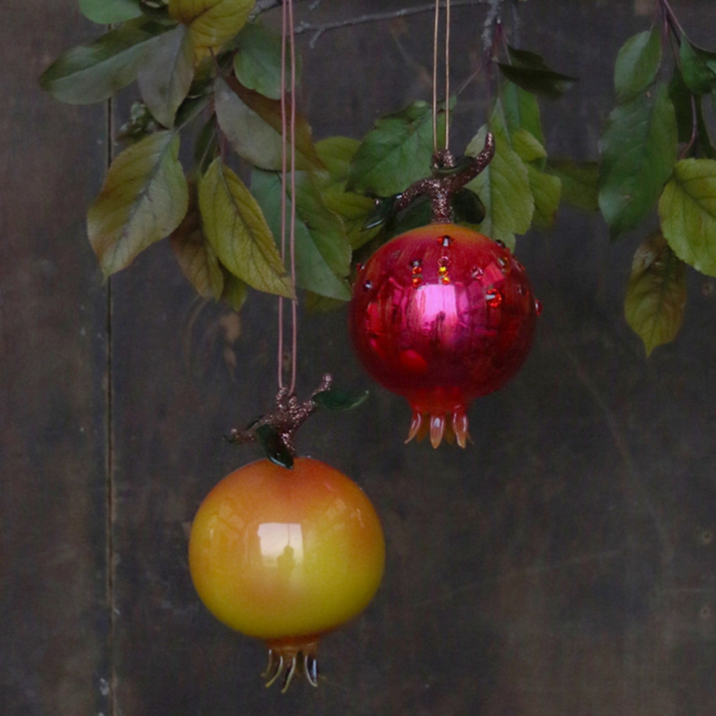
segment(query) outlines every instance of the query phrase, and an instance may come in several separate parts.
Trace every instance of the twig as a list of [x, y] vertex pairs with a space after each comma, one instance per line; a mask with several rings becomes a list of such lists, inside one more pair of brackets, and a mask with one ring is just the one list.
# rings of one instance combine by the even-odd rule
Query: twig
[[[256, 0], [254, 7], [250, 15], [250, 19], [253, 20], [261, 14], [275, 8], [279, 7], [283, 4], [283, 0]], [[311, 4], [311, 9], [314, 9], [315, 2]], [[293, 0], [294, 3], [302, 1], [300, 0]]]
[[[309, 43], [309, 47], [314, 47], [316, 43], [326, 32], [367, 23], [386, 21], [434, 11], [435, 5], [435, 3], [385, 12], [367, 14], [339, 21], [322, 24], [316, 24], [305, 22], [300, 23], [296, 28], [296, 34], [314, 33]], [[491, 4], [492, 0], [454, 0], [451, 4], [452, 8], [463, 6], [471, 6], [485, 4]], [[272, 0], [278, 4], [280, 4], [280, 0]], [[266, 5], [270, 0], [265, 0]]]
[[483, 46], [486, 56], [490, 56], [492, 52], [492, 48], [494, 40], [494, 28], [500, 21], [500, 16], [503, 0], [488, 0], [491, 7], [487, 14], [484, 25], [483, 36]]

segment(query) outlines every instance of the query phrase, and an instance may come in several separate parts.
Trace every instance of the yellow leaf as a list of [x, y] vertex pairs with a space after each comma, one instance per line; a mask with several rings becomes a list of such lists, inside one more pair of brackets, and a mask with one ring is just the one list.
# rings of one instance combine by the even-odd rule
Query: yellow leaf
[[199, 204], [205, 235], [223, 265], [235, 276], [257, 290], [280, 295], [289, 298], [294, 298], [294, 291], [265, 218], [258, 204], [248, 189], [237, 175], [223, 163], [220, 157], [212, 163], [199, 183]]
[[661, 233], [656, 233], [643, 242], [634, 255], [631, 274], [628, 284], [625, 301], [625, 316], [629, 325], [643, 341], [647, 357], [656, 346], [672, 341], [680, 330], [683, 320], [687, 294], [685, 265], [674, 253]]
[[198, 206], [196, 202], [196, 190], [192, 184], [192, 199], [190, 207], [185, 218], [170, 238], [170, 243], [176, 258], [185, 276], [203, 298], [219, 300], [224, 290], [224, 276], [218, 258], [213, 249], [204, 236]]
[[172, 131], [154, 133], [126, 149], [118, 155], [108, 170], [102, 190], [88, 211], [88, 236], [105, 275], [110, 275], [128, 266], [139, 253], [155, 242], [165, 238], [179, 226], [188, 209], [188, 189], [183, 171], [178, 159], [179, 139]]
[[217, 50], [236, 35], [246, 23], [256, 0], [170, 0], [168, 8], [171, 17], [188, 26], [193, 36], [196, 60], [200, 60], [209, 55], [212, 50]]

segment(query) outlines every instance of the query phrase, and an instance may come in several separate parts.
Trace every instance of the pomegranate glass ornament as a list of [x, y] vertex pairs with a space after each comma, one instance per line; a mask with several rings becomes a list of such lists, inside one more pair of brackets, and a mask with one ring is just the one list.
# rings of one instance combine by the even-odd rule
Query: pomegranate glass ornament
[[411, 230], [394, 238], [378, 249], [358, 272], [349, 309], [350, 332], [357, 355], [368, 373], [380, 384], [407, 399], [413, 409], [408, 441], [428, 435], [434, 448], [445, 438], [465, 447], [468, 435], [467, 410], [472, 401], [501, 387], [517, 373], [531, 349], [539, 306], [534, 297], [526, 271], [505, 246], [475, 231], [451, 223], [441, 222]]

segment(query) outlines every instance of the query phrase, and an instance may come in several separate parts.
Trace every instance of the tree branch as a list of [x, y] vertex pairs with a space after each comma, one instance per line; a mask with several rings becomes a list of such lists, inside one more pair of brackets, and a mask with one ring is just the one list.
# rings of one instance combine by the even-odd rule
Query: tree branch
[[[313, 47], [323, 34], [330, 31], [367, 23], [385, 21], [434, 11], [435, 7], [434, 2], [429, 4], [378, 13], [367, 14], [339, 21], [322, 24], [315, 24], [307, 22], [302, 22], [296, 27], [295, 34], [315, 33], [308, 44]], [[256, 16], [282, 4], [282, 0], [257, 0], [252, 16]], [[470, 6], [486, 4], [495, 6], [495, 0], [452, 0], [451, 7]]]
[[[256, 0], [254, 7], [250, 14], [250, 19], [253, 20], [261, 14], [277, 7], [279, 7], [283, 4], [283, 0]], [[292, 0], [295, 2], [299, 2], [302, 0]]]

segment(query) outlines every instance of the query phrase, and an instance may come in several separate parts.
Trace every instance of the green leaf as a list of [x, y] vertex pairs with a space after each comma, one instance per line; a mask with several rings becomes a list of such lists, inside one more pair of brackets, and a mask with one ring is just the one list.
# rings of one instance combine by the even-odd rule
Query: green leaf
[[478, 196], [469, 189], [464, 187], [453, 194], [452, 203], [456, 223], [478, 225], [482, 223], [486, 216], [486, 211], [484, 205]]
[[[347, 188], [378, 196], [389, 196], [399, 193], [416, 181], [430, 174], [433, 151], [432, 126], [432, 110], [426, 102], [415, 102], [400, 113], [387, 116], [377, 121], [374, 129], [370, 131], [354, 155], [350, 170]], [[440, 113], [441, 123], [444, 127], [444, 114]]]
[[100, 24], [110, 24], [122, 22], [142, 16], [142, 10], [140, 6], [139, 0], [79, 0], [79, 8], [83, 15], [93, 22]]
[[598, 185], [599, 167], [596, 162], [575, 162], [571, 160], [550, 160], [547, 171], [561, 180], [561, 200], [567, 204], [579, 209], [589, 212], [597, 211], [599, 207], [598, 198]]
[[704, 97], [693, 95], [685, 83], [681, 72], [676, 65], [669, 86], [669, 95], [674, 105], [678, 132], [678, 141], [689, 144], [695, 139], [693, 150], [694, 154], [707, 158], [716, 159], [716, 152], [711, 142], [709, 132], [704, 118], [703, 105]]
[[677, 134], [679, 142], [686, 143], [691, 140], [693, 129], [693, 106], [692, 102], [694, 98], [691, 92], [685, 84], [682, 73], [676, 65], [669, 86], [669, 96], [674, 106], [677, 125]]
[[697, 95], [707, 94], [716, 88], [716, 53], [710, 52], [695, 45], [683, 38], [680, 47], [680, 67], [684, 81], [689, 90]]
[[520, 128], [511, 133], [510, 137], [512, 148], [520, 157], [525, 162], [534, 162], [546, 158], [547, 155], [544, 146], [527, 130]]
[[[217, 79], [215, 83], [215, 100], [217, 117], [221, 128], [238, 154], [259, 168], [277, 171], [281, 169], [283, 145], [281, 111], [281, 102], [267, 98], [244, 87], [234, 77], [228, 77], [224, 80]], [[324, 168], [313, 142], [310, 125], [301, 114], [297, 112], [296, 121], [296, 169]]]
[[[341, 218], [325, 206], [320, 193], [311, 176], [303, 172], [297, 172], [295, 177], [296, 187], [296, 215], [295, 238], [296, 276], [297, 285], [321, 295], [342, 300], [349, 300], [351, 296], [350, 288], [345, 278], [350, 271], [351, 250]], [[268, 221], [275, 237], [281, 237], [281, 179], [278, 174], [263, 172], [256, 170], [252, 179], [252, 190]], [[289, 186], [287, 190], [286, 205], [288, 216], [292, 205]]]
[[158, 38], [151, 46], [137, 75], [138, 85], [142, 99], [156, 120], [166, 127], [172, 127], [177, 110], [188, 94], [194, 76], [192, 37], [185, 26], [180, 25]]
[[[502, 240], [510, 249], [515, 247], [515, 234], [524, 233], [529, 229], [534, 209], [534, 201], [530, 186], [527, 168], [518, 155], [511, 148], [502, 127], [494, 112], [490, 119], [490, 129], [495, 137], [495, 155], [486, 169], [466, 186], [476, 193], [485, 205], [487, 215], [480, 228], [481, 232], [495, 240]], [[487, 128], [483, 126], [465, 151], [467, 155], [476, 156], [484, 145]]]
[[617, 106], [612, 112], [602, 140], [602, 160], [600, 174], [599, 206], [614, 238], [638, 226], [652, 210], [666, 182], [671, 174], [676, 157], [677, 143], [677, 132], [674, 108], [669, 98], [665, 85], [659, 83], [656, 87], [625, 104]]
[[349, 176], [350, 166], [353, 158], [361, 143], [354, 138], [342, 136], [333, 136], [324, 139], [316, 143], [316, 149], [330, 176], [330, 179], [335, 182], [346, 182]]
[[557, 99], [576, 82], [578, 78], [556, 72], [549, 68], [542, 57], [535, 53], [510, 47], [507, 48], [512, 64], [496, 63], [505, 78], [530, 93], [544, 96], [550, 99]]
[[346, 190], [351, 161], [360, 144], [356, 139], [337, 136], [322, 140], [316, 144], [317, 151], [327, 171], [316, 173], [316, 181], [320, 189], [326, 207], [340, 216], [343, 221], [351, 247], [355, 249], [366, 243], [375, 235], [376, 231], [366, 230], [366, 223], [375, 210], [375, 204], [373, 200], [363, 195]]
[[[215, 83], [215, 107], [218, 124], [236, 152], [256, 167], [277, 171], [281, 169], [282, 161], [283, 142], [280, 134], [244, 103], [228, 86], [223, 80], [217, 79]], [[297, 160], [298, 168], [305, 168], [305, 164], [298, 155]]]
[[645, 91], [655, 82], [659, 68], [661, 64], [662, 54], [660, 34], [652, 29], [637, 34], [628, 39], [619, 51], [615, 65], [614, 81], [618, 102], [624, 102], [630, 100]]
[[169, 0], [168, 9], [171, 17], [189, 27], [193, 40], [196, 60], [200, 60], [210, 55], [212, 51], [218, 51], [223, 44], [234, 37], [246, 23], [256, 0]]
[[670, 342], [678, 333], [682, 324], [687, 297], [685, 264], [676, 256], [662, 235], [658, 233], [650, 237], [637, 249], [633, 261], [631, 275], [627, 287], [625, 303], [625, 316], [629, 325], [642, 340], [648, 356], [656, 346]]
[[[176, 259], [183, 273], [202, 298], [219, 301], [224, 291], [224, 274], [216, 254], [206, 239], [202, 229], [200, 212], [196, 200], [196, 196], [192, 196], [187, 214], [182, 222], [170, 237], [170, 243]], [[191, 195], [195, 194], [195, 190], [192, 186]]]
[[375, 208], [375, 202], [368, 197], [352, 192], [345, 192], [338, 184], [332, 184], [322, 190], [323, 202], [328, 209], [338, 215], [342, 220], [350, 246], [355, 249], [363, 245], [374, 237], [377, 232], [366, 227], [366, 223]]
[[262, 425], [256, 429], [255, 433], [259, 444], [270, 461], [280, 466], [288, 469], [292, 469], [294, 462], [294, 457], [286, 445], [278, 431], [274, 428], [268, 425]]
[[541, 145], [545, 144], [541, 121], [540, 110], [537, 98], [532, 94], [524, 90], [512, 82], [504, 82], [500, 98], [506, 126], [511, 135], [521, 129], [530, 133]]
[[561, 182], [558, 177], [541, 171], [532, 164], [528, 164], [527, 169], [530, 189], [534, 200], [534, 209], [533, 220], [536, 226], [543, 228], [551, 226], [554, 222], [561, 198]]
[[224, 278], [224, 288], [221, 296], [221, 300], [228, 304], [234, 311], [239, 312], [246, 300], [248, 295], [248, 285], [232, 274], [226, 269], [222, 267]]
[[354, 409], [366, 401], [369, 395], [368, 391], [358, 395], [351, 394], [335, 388], [330, 389], [316, 394], [312, 397], [313, 402], [319, 406], [332, 411], [342, 411]]
[[659, 212], [663, 234], [678, 257], [699, 271], [710, 276], [716, 276], [716, 161], [709, 159], [683, 159], [676, 164], [674, 175], [665, 187], [659, 203]]
[[88, 229], [89, 239], [106, 276], [127, 267], [141, 251], [172, 233], [182, 222], [188, 207], [188, 187], [179, 159], [179, 138], [173, 132], [163, 131], [149, 136], [126, 149], [117, 156], [108, 170], [102, 190], [88, 211]]
[[294, 292], [269, 228], [257, 202], [237, 175], [225, 165], [219, 156], [209, 167], [199, 184], [199, 205], [206, 237], [222, 263], [232, 274], [258, 290], [294, 299]]
[[62, 54], [40, 77], [40, 85], [57, 99], [70, 104], [89, 104], [105, 100], [133, 82], [144, 60], [147, 47], [166, 29], [151, 22], [141, 25], [127, 24], [104, 35], [91, 43], [73, 48]]
[[[281, 36], [267, 29], [263, 24], [255, 23], [247, 23], [236, 38], [236, 46], [238, 51], [234, 58], [233, 66], [236, 77], [243, 86], [271, 99], [277, 100], [281, 99], [281, 74], [282, 46]], [[297, 56], [296, 79], [300, 82], [301, 67], [300, 56]], [[286, 80], [290, 80], [290, 69], [287, 58], [286, 75]]]

